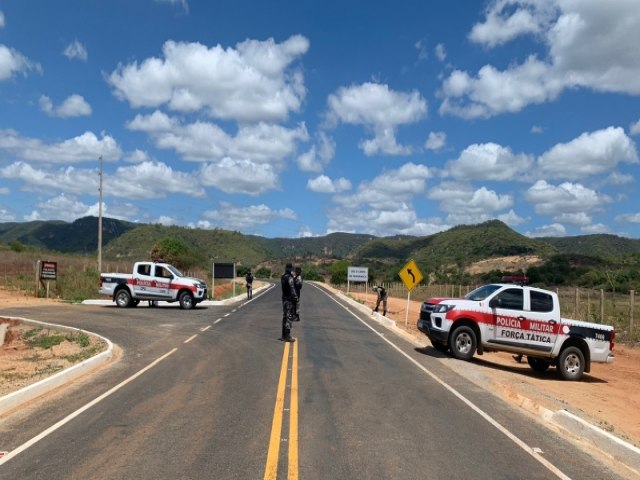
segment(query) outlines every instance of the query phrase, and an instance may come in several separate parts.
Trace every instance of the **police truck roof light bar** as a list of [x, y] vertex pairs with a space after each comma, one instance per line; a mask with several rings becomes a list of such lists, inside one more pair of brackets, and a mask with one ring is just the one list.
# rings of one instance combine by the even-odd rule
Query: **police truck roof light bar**
[[529, 280], [527, 276], [521, 275], [523, 276], [503, 276], [502, 279], [503, 282], [508, 282], [518, 284], [521, 286], [523, 286], [527, 284]]

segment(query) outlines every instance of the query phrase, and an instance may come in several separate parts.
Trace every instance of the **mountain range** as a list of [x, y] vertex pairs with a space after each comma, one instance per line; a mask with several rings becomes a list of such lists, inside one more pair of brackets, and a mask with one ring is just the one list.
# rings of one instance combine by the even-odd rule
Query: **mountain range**
[[[457, 266], [461, 268], [486, 259], [515, 256], [548, 259], [556, 255], [592, 257], [616, 263], [629, 256], [640, 255], [640, 240], [602, 234], [568, 237], [529, 238], [516, 232], [500, 221], [494, 220], [474, 225], [461, 225], [433, 235], [421, 237], [404, 236], [382, 237], [361, 234], [335, 233], [317, 237], [293, 238], [267, 238], [220, 229], [195, 229], [183, 227], [134, 223], [103, 217], [103, 258], [115, 260], [135, 260], [149, 257], [152, 247], [162, 239], [171, 238], [184, 244], [190, 251], [195, 263], [234, 262], [250, 266], [286, 258], [299, 261], [348, 259], [354, 263], [394, 266], [413, 258], [420, 264], [427, 264], [436, 269], [446, 266]], [[37, 221], [18, 223], [0, 223], [0, 244], [25, 246], [32, 249], [84, 255], [95, 255], [97, 251], [98, 233], [98, 217], [84, 217], [71, 223], [59, 221]]]

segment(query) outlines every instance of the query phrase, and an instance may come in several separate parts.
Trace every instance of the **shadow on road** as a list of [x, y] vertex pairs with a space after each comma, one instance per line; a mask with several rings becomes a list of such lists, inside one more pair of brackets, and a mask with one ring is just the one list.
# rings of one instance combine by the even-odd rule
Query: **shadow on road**
[[[554, 367], [544, 372], [536, 372], [529, 367], [525, 360], [521, 363], [516, 363], [512, 366], [506, 365], [475, 356], [469, 362], [475, 365], [493, 370], [507, 372], [541, 380], [556, 381], [563, 381]], [[450, 354], [442, 352], [430, 346], [415, 348], [415, 351], [421, 354], [440, 359], [447, 358], [454, 360]], [[593, 384], [605, 384], [609, 382], [601, 378], [585, 373], [580, 381], [581, 382]], [[463, 360], [458, 361], [463, 362]]]

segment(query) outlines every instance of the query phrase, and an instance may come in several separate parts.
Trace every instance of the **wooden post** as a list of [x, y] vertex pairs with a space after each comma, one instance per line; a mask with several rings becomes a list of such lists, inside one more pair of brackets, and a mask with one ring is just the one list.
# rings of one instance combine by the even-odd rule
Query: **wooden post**
[[630, 294], [630, 326], [629, 328], [630, 332], [630, 337], [633, 338], [634, 324], [634, 303], [635, 291], [631, 289]]
[[574, 314], [574, 318], [577, 319], [579, 318], [579, 313], [578, 309], [579, 301], [579, 290], [576, 286], [575, 293], [575, 303]]
[[602, 289], [600, 289], [600, 323], [605, 323], [604, 312], [604, 290]]
[[40, 267], [41, 261], [37, 259], [36, 265], [35, 280], [34, 297], [36, 298], [38, 297], [39, 283]]

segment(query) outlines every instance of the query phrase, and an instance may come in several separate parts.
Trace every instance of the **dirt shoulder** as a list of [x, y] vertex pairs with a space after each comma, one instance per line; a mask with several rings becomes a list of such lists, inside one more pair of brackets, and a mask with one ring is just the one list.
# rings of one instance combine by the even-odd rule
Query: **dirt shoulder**
[[29, 323], [3, 316], [2, 308], [38, 304], [57, 306], [61, 303], [51, 299], [37, 299], [20, 292], [14, 292], [0, 289], [0, 397], [18, 390], [50, 376], [94, 356], [107, 349], [108, 345], [104, 340], [84, 332], [61, 329]]
[[[506, 399], [520, 404], [525, 398], [533, 402], [533, 407], [539, 406], [553, 411], [565, 409], [620, 438], [640, 447], [640, 391], [637, 387], [640, 383], [640, 348], [619, 344], [614, 347], [615, 361], [611, 364], [592, 364], [591, 372], [578, 382], [569, 382], [561, 380], [553, 368], [543, 374], [534, 373], [526, 363], [517, 363], [508, 353], [488, 353], [477, 357], [471, 362], [462, 362], [449, 357], [443, 359], [451, 368], [475, 382], [494, 391]], [[397, 322], [397, 326], [405, 330], [426, 346], [431, 346], [428, 338], [416, 329], [416, 323], [419, 316], [421, 301], [410, 301], [408, 319], [406, 313], [407, 299], [390, 298], [388, 305], [389, 312], [387, 316]], [[375, 306], [375, 296], [372, 292], [367, 295], [351, 293], [351, 296], [371, 307]]]

